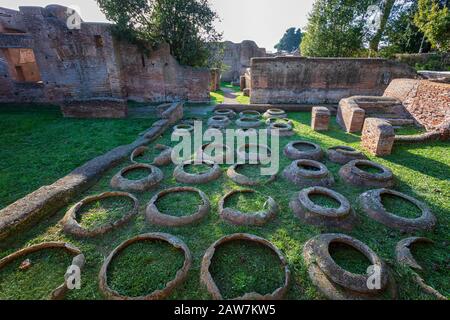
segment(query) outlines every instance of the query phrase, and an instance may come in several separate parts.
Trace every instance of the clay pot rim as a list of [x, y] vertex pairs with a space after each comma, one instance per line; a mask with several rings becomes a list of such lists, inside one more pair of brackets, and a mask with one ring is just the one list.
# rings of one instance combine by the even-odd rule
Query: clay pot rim
[[[292, 160], [307, 159], [318, 161], [322, 159], [324, 155], [322, 148], [318, 144], [308, 141], [304, 141], [298, 140], [300, 141], [293, 141], [287, 144], [284, 149], [283, 152], [285, 156]], [[296, 149], [296, 145], [306, 145], [314, 147], [312, 150], [308, 150], [302, 151], [297, 148]]]
[[[39, 244], [34, 245], [19, 250], [1, 259], [0, 260], [0, 270], [7, 265], [16, 260], [33, 253], [49, 249], [62, 249], [74, 256], [71, 265], [75, 265], [82, 269], [84, 265], [85, 261], [85, 257], [80, 249], [69, 243], [61, 242], [44, 242]], [[65, 281], [63, 284], [51, 291], [48, 299], [55, 300], [63, 299], [66, 294], [69, 290]]]
[[259, 111], [253, 110], [245, 110], [241, 112], [240, 111], [239, 117], [242, 118], [259, 118], [261, 117], [261, 113]]
[[[108, 233], [126, 223], [139, 213], [139, 200], [131, 194], [126, 192], [106, 192], [100, 194], [87, 197], [77, 203], [68, 210], [62, 222], [64, 232], [81, 238], [91, 238]], [[132, 199], [133, 204], [133, 208], [119, 219], [113, 222], [109, 222], [91, 230], [82, 227], [76, 217], [81, 208], [93, 202], [110, 198], [116, 198], [116, 197]]]
[[285, 118], [279, 118], [269, 117], [268, 119], [267, 117], [266, 124], [269, 125], [270, 125], [274, 123], [286, 123], [291, 125], [292, 127], [293, 125], [293, 121], [289, 119]]
[[[388, 273], [384, 263], [372, 249], [362, 242], [349, 236], [342, 234], [322, 234], [310, 240], [307, 244], [311, 249], [315, 257], [315, 261], [323, 273], [333, 282], [346, 289], [364, 294], [373, 294], [386, 289], [388, 282]], [[337, 264], [331, 256], [329, 249], [332, 244], [343, 244], [351, 247], [359, 252], [367, 258], [373, 266], [378, 266], [381, 271], [381, 283], [380, 290], [370, 290], [367, 285], [369, 276], [365, 275], [352, 273], [346, 270]]]
[[[183, 241], [176, 237], [165, 233], [150, 233], [137, 236], [123, 242], [111, 252], [105, 260], [99, 272], [99, 287], [101, 292], [107, 297], [114, 300], [151, 300], [162, 299], [166, 297], [181, 283], [185, 280], [192, 263], [192, 256], [189, 249]], [[146, 296], [132, 297], [122, 295], [109, 287], [107, 274], [109, 265], [116, 256], [131, 245], [138, 242], [143, 242], [146, 241], [163, 241], [182, 251], [185, 258], [182, 268], [177, 271], [175, 278], [168, 282], [164, 288], [160, 290], [156, 290]]]
[[218, 240], [209, 247], [203, 257], [201, 267], [201, 281], [206, 287], [208, 291], [212, 296], [214, 300], [223, 300], [223, 297], [209, 270], [217, 248], [228, 242], [237, 241], [246, 241], [253, 242], [271, 249], [278, 257], [284, 269], [285, 279], [283, 286], [278, 288], [270, 294], [264, 295], [255, 292], [246, 294], [233, 300], [281, 300], [288, 291], [291, 275], [288, 263], [282, 252], [272, 243], [265, 239], [254, 235], [241, 233], [236, 234], [228, 235]]
[[231, 109], [217, 109], [219, 110], [215, 110], [214, 113], [218, 115], [224, 115], [228, 114], [235, 115], [235, 112]]
[[[177, 181], [183, 183], [207, 183], [215, 180], [219, 178], [222, 173], [220, 166], [215, 162], [203, 159], [199, 164], [195, 159], [191, 159], [184, 162], [176, 167], [174, 171], [174, 175]], [[194, 174], [185, 172], [185, 167], [189, 165], [207, 165], [211, 169], [202, 173], [196, 173]], [[202, 181], [198, 181], [199, 178]]]
[[[320, 178], [325, 176], [329, 174], [330, 172], [326, 166], [318, 161], [306, 159], [301, 159], [293, 162], [292, 165], [294, 167], [298, 170], [295, 170], [301, 175], [313, 178]], [[302, 169], [303, 164], [304, 165], [314, 167], [320, 169], [319, 171], [314, 171], [312, 170]]]
[[291, 125], [287, 123], [276, 122], [271, 124], [270, 125], [270, 129], [274, 130], [277, 129], [281, 131], [292, 131], [293, 129]]
[[263, 211], [245, 213], [238, 210], [230, 208], [225, 206], [226, 201], [232, 196], [239, 193], [244, 194], [262, 194], [257, 191], [249, 189], [242, 190], [234, 190], [226, 194], [219, 202], [218, 206], [219, 210], [219, 214], [221, 218], [235, 225], [256, 225], [260, 226], [267, 223], [275, 217], [279, 209], [277, 204], [273, 198], [269, 196], [263, 207]]
[[139, 164], [142, 162], [139, 162], [135, 159], [140, 156], [141, 156], [145, 153], [150, 150], [150, 148], [146, 146], [143, 146], [136, 148], [132, 153], [130, 157], [130, 161], [134, 164]]
[[363, 153], [351, 147], [347, 146], [335, 146], [337, 147], [332, 147], [327, 150], [331, 151], [334, 151], [344, 155], [355, 156], [363, 155]]
[[234, 182], [240, 185], [249, 186], [257, 186], [263, 184], [267, 184], [274, 181], [277, 177], [277, 174], [271, 176], [268, 180], [263, 182], [258, 180], [254, 180], [244, 175], [237, 172], [237, 169], [245, 165], [256, 165], [260, 166], [262, 164], [258, 163], [260, 164], [235, 164], [229, 167], [228, 171], [227, 169], [227, 174], [230, 179]]
[[194, 131], [194, 126], [190, 124], [185, 123], [183, 124], [179, 124], [173, 127], [173, 131], [175, 132], [186, 133], [186, 132], [190, 133]]
[[[359, 159], [360, 160], [354, 160], [346, 164], [351, 167], [351, 172], [356, 175], [366, 179], [381, 181], [392, 179], [393, 175], [392, 171], [386, 167], [371, 161]], [[373, 167], [383, 172], [377, 173], [370, 173], [359, 168], [358, 165], [363, 165]]]
[[[389, 227], [406, 230], [423, 230], [421, 229], [429, 230], [433, 229], [436, 223], [436, 219], [428, 206], [424, 203], [410, 196], [394, 190], [388, 189], [374, 189], [376, 190], [371, 190], [364, 193], [360, 196], [360, 201], [365, 212], [373, 219]], [[386, 210], [383, 205], [382, 196], [388, 194], [405, 200], [415, 205], [418, 209], [422, 211], [422, 216], [415, 218], [407, 218], [396, 215]], [[377, 209], [381, 207], [381, 211]]]
[[[150, 200], [146, 210], [146, 217], [151, 223], [162, 226], [175, 227], [179, 227], [195, 223], [201, 220], [209, 213], [210, 209], [210, 202], [206, 194], [197, 188], [191, 187], [175, 187], [161, 191], [154, 196]], [[167, 214], [160, 212], [157, 206], [157, 202], [164, 197], [170, 194], [177, 193], [187, 192], [194, 193], [199, 195], [203, 203], [198, 206], [198, 210], [193, 214], [187, 216], [183, 216], [179, 217], [173, 215]]]
[[[324, 187], [316, 186], [318, 187], [313, 187], [302, 190], [298, 195], [298, 200], [306, 209], [326, 218], [330, 218], [339, 219], [344, 218], [349, 216], [351, 212], [351, 205], [347, 198], [340, 194], [330, 189]], [[330, 208], [321, 206], [317, 204], [311, 200], [311, 195], [315, 195], [313, 194], [317, 194], [325, 196], [335, 200], [340, 204], [340, 208]]]
[[[111, 182], [111, 186], [116, 189], [119, 189], [123, 191], [132, 191], [141, 192], [150, 189], [160, 183], [163, 179], [163, 174], [160, 169], [153, 165], [139, 163], [137, 164], [133, 164], [122, 169], [112, 178]], [[125, 178], [124, 174], [138, 169], [145, 169], [150, 171], [149, 175], [141, 179], [133, 180]]]
[[[246, 161], [250, 159], [251, 159], [251, 155], [255, 153], [248, 153], [244, 150], [249, 147], [257, 147], [259, 152], [261, 147], [265, 149], [267, 152], [267, 156], [263, 157], [263, 159], [270, 159], [272, 155], [272, 151], [270, 147], [268, 145], [258, 144], [249, 143], [245, 143], [237, 148], [237, 153], [238, 159], [244, 160]], [[258, 152], [256, 155], [256, 159], [261, 162], [261, 157], [260, 159]]]
[[275, 115], [280, 115], [285, 114], [287, 113], [283, 110], [278, 108], [272, 108], [267, 110], [267, 113]]

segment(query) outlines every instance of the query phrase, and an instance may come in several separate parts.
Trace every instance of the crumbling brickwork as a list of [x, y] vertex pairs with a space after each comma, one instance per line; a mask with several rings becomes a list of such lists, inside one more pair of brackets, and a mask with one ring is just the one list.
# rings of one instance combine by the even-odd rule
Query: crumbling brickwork
[[400, 100], [408, 111], [420, 125], [424, 126], [428, 131], [432, 131], [446, 123], [450, 123], [450, 84], [434, 82], [426, 80], [398, 79], [393, 81], [386, 90], [384, 95], [387, 97], [392, 97]]
[[250, 67], [251, 63], [251, 59], [255, 57], [266, 57], [266, 50], [263, 48], [259, 48], [255, 42], [247, 40], [240, 43], [235, 43], [228, 41], [224, 42], [224, 55], [223, 62], [227, 69], [223, 73], [222, 80], [228, 82], [239, 82], [240, 76], [244, 75], [246, 69]]
[[[170, 53], [170, 48], [165, 44], [148, 55], [141, 52], [135, 45], [115, 39], [111, 33], [110, 24], [98, 23], [82, 23], [81, 28], [72, 30], [67, 27], [67, 8], [55, 5], [44, 7], [20, 7], [20, 11], [0, 8], [0, 102], [55, 102], [101, 98], [133, 99], [137, 101], [166, 102], [184, 100], [196, 102], [209, 100], [210, 70], [181, 66]], [[34, 79], [29, 77], [30, 63], [25, 70], [18, 62], [16, 49], [26, 49], [34, 55], [37, 68]], [[29, 53], [27, 63], [31, 62]]]
[[383, 157], [383, 156], [391, 155], [395, 140], [395, 132], [392, 125], [386, 121], [381, 119], [375, 118], [367, 118], [365, 121], [362, 136], [362, 140], [361, 145], [374, 156]]
[[331, 116], [331, 112], [328, 108], [324, 107], [317, 106], [312, 108], [312, 122], [311, 126], [314, 131], [326, 131], [329, 129], [329, 125]]
[[381, 59], [324, 58], [278, 57], [273, 58], [253, 58], [251, 65], [251, 103], [260, 104], [314, 104], [337, 103], [343, 98], [356, 95], [382, 95], [384, 91], [392, 80], [398, 78], [414, 78], [417, 74], [411, 67], [398, 62]]

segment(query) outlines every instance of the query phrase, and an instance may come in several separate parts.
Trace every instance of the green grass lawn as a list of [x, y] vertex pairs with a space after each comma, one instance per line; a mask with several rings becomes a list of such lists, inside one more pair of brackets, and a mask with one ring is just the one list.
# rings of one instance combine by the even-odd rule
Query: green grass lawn
[[[322, 232], [340, 232], [306, 225], [300, 222], [289, 208], [290, 198], [300, 190], [279, 177], [275, 182], [256, 188], [261, 195], [273, 197], [281, 208], [276, 219], [263, 227], [235, 227], [221, 220], [218, 214], [218, 202], [227, 192], [240, 188], [224, 175], [218, 180], [205, 185], [194, 186], [205, 192], [211, 201], [212, 210], [206, 218], [197, 224], [181, 228], [164, 228], [148, 224], [144, 217], [145, 208], [152, 196], [161, 190], [181, 185], [173, 179], [174, 165], [162, 168], [165, 178], [158, 189], [136, 195], [140, 202], [140, 215], [124, 226], [108, 234], [94, 239], [78, 240], [63, 233], [58, 222], [65, 215], [66, 208], [25, 232], [0, 244], [0, 259], [20, 248], [45, 241], [67, 241], [79, 247], [87, 257], [86, 265], [82, 275], [82, 288], [69, 293], [67, 299], [103, 299], [98, 287], [98, 273], [105, 257], [119, 244], [136, 235], [149, 232], [165, 232], [177, 236], [187, 244], [193, 254], [193, 265], [186, 282], [174, 291], [169, 299], [209, 299], [209, 294], [199, 282], [202, 256], [210, 245], [223, 236], [239, 232], [251, 233], [269, 239], [285, 254], [293, 275], [287, 299], [323, 299], [310, 281], [301, 252], [305, 242]], [[1, 203], [7, 204], [41, 185], [61, 176], [81, 162], [80, 143], [85, 158], [93, 157], [118, 144], [128, 142], [150, 124], [144, 122], [127, 120], [114, 122], [65, 120], [50, 109], [42, 114], [8, 111], [1, 115], [2, 132], [10, 132], [2, 140], [2, 164], [2, 184]], [[427, 283], [445, 295], [450, 296], [449, 242], [450, 228], [450, 155], [448, 142], [434, 142], [420, 145], [398, 145], [391, 157], [371, 159], [392, 169], [397, 178], [396, 189], [426, 202], [438, 218], [438, 226], [434, 232], [416, 232], [414, 236], [425, 236], [435, 241], [434, 245], [420, 245], [414, 250], [418, 260], [425, 267], [421, 274]], [[224, 296], [230, 298], [248, 291], [256, 291], [263, 294], [274, 290], [282, 280], [278, 263], [265, 248], [234, 243], [219, 249], [211, 267]], [[179, 255], [161, 244], [144, 243], [129, 248], [118, 257], [110, 271], [110, 285], [123, 293], [144, 294], [160, 286], [172, 276], [181, 262]], [[403, 299], [432, 299], [429, 295], [423, 293], [413, 281], [409, 270], [396, 265], [394, 250], [397, 242], [408, 236], [385, 227], [367, 217], [357, 205], [357, 197], [367, 189], [348, 186], [338, 177], [339, 165], [324, 161], [336, 178], [334, 189], [347, 197], [355, 209], [361, 222], [348, 234], [366, 243], [392, 267]], [[51, 287], [61, 279], [60, 269], [50, 270], [37, 266], [35, 275], [40, 281], [33, 282], [31, 290], [28, 273], [18, 273], [16, 264], [0, 272], [0, 290], [8, 288], [0, 297], [4, 299], [46, 297]], [[348, 145], [361, 150], [359, 135], [344, 133], [333, 120], [330, 132], [314, 133], [310, 128], [311, 115], [307, 113], [291, 113], [288, 117], [294, 121], [297, 137], [281, 138], [281, 148], [294, 139], [303, 139], [318, 143], [325, 149], [336, 145]], [[176, 195], [159, 200], [162, 211], [181, 216], [194, 211], [199, 200], [195, 195], [188, 195], [185, 201]], [[332, 248], [332, 254], [338, 263], [354, 272], [365, 272], [368, 261], [349, 248]], [[108, 191], [111, 177], [130, 163], [126, 161], [105, 174], [98, 184], [72, 201], [72, 204], [87, 196]], [[260, 210], [262, 200], [257, 194], [255, 202], [246, 196], [230, 199], [230, 205], [247, 211]], [[385, 199], [386, 206], [397, 213], [405, 216], [417, 214], [409, 205], [395, 199]], [[40, 163], [42, 157], [48, 164], [63, 163], [63, 167], [50, 169]], [[168, 131], [157, 143], [173, 145]], [[292, 162], [281, 155], [281, 171]], [[14, 172], [15, 176], [7, 180], [3, 178], [3, 172]], [[99, 204], [98, 209], [103, 218], [102, 207], [111, 208], [111, 203]], [[67, 262], [64, 258], [56, 256], [57, 266]], [[244, 167], [241, 172], [255, 173], [257, 169]], [[314, 200], [329, 206], [335, 205], [319, 198]], [[72, 160], [67, 166], [61, 158]], [[3, 114], [9, 116], [9, 122], [4, 120]], [[15, 180], [22, 180], [20, 184], [15, 185]], [[5, 186], [9, 192], [2, 192]], [[47, 257], [54, 259], [49, 252]]]
[[154, 120], [144, 119], [92, 120], [64, 119], [58, 107], [50, 106], [36, 106], [0, 105], [0, 209], [40, 187], [54, 182], [89, 160], [101, 155], [115, 147], [130, 143], [136, 139], [138, 134], [151, 126]]
[[[231, 83], [226, 82], [222, 82], [220, 87], [225, 87], [231, 89], [235, 92], [239, 94], [238, 95], [236, 99], [238, 104], [250, 104], [250, 97], [244, 96], [244, 95], [242, 91], [241, 92], [239, 87], [231, 85]], [[213, 103], [218, 104], [222, 104], [224, 101], [224, 92], [221, 90], [217, 90], [219, 91], [211, 92], [211, 99]]]

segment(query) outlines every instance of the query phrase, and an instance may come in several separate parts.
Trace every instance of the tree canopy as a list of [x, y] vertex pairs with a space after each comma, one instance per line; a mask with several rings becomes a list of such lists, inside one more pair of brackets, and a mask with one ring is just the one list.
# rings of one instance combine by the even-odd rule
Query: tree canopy
[[300, 28], [296, 29], [297, 28], [293, 27], [287, 30], [278, 44], [273, 47], [279, 51], [283, 51], [292, 52], [298, 50], [300, 46], [300, 44], [302, 40], [303, 35]]
[[210, 61], [210, 52], [208, 43], [220, 41], [222, 35], [215, 30], [214, 21], [219, 18], [210, 6], [208, 0], [97, 0], [100, 7], [108, 19], [115, 23], [115, 34], [145, 46], [149, 44], [153, 46], [163, 43], [169, 43], [172, 53], [180, 63], [193, 66], [206, 66]]
[[450, 20], [449, 1], [429, 0], [418, 0], [418, 9], [414, 17], [414, 21], [417, 27], [424, 33], [425, 37], [429, 40], [433, 47], [441, 51], [450, 51]]
[[421, 48], [425, 50], [430, 49], [432, 44], [434, 48], [441, 50], [448, 50], [449, 44], [450, 21], [448, 6], [449, 0], [316, 0], [309, 17], [306, 33], [302, 42], [302, 55], [313, 56], [384, 56], [394, 53], [417, 53]]

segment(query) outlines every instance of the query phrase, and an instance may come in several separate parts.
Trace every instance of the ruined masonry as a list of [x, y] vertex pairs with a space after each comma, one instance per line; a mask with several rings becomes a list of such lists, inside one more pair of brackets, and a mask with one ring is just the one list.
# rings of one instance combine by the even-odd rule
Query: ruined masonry
[[193, 102], [209, 101], [210, 70], [193, 68], [180, 65], [170, 53], [170, 46], [164, 45], [147, 55], [141, 52], [137, 46], [115, 39], [110, 32], [110, 24], [81, 22], [81, 28], [72, 30], [67, 27], [68, 9], [62, 6], [50, 5], [45, 8], [37, 7], [20, 7], [19, 11], [0, 8], [0, 102], [55, 102], [94, 99], [128, 99], [138, 101], [161, 102], [170, 102], [183, 100]]

